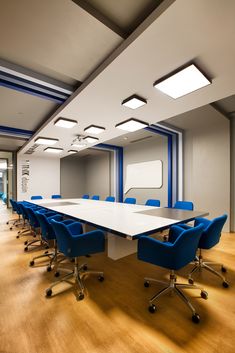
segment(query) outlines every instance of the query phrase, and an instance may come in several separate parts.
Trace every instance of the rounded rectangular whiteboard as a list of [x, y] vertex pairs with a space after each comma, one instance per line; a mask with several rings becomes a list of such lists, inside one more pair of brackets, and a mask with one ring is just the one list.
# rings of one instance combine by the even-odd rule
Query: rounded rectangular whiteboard
[[130, 189], [137, 188], [162, 188], [162, 160], [154, 160], [156, 161], [151, 161], [131, 164], [127, 165], [126, 170], [126, 178], [125, 182], [124, 193], [127, 193]]

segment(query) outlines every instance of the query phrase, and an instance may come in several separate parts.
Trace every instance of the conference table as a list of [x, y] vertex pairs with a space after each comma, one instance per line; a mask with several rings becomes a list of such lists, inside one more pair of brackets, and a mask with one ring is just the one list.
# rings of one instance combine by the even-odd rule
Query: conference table
[[150, 235], [168, 228], [172, 225], [182, 222], [188, 222], [193, 220], [197, 217], [202, 217], [208, 215], [208, 212], [198, 211], [192, 211], [168, 208], [156, 207], [134, 204], [128, 204], [116, 202], [111, 202], [86, 199], [54, 199], [24, 200], [26, 201], [59, 213], [67, 217], [71, 217], [84, 223], [84, 231], [91, 226], [104, 230], [107, 234], [108, 242], [107, 251], [108, 257], [116, 260], [136, 252], [137, 246], [137, 240], [140, 235]]

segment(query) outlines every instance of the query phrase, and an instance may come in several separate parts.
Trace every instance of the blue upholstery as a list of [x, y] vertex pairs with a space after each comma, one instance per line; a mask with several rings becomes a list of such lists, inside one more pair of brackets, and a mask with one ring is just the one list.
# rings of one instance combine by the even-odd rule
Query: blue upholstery
[[193, 202], [189, 201], [177, 201], [174, 206], [174, 208], [179, 209], [189, 210], [193, 210], [194, 208]]
[[51, 224], [55, 232], [58, 246], [59, 250], [63, 253], [68, 257], [77, 257], [87, 255], [85, 254], [90, 254], [94, 253], [103, 252], [105, 248], [105, 243], [104, 234], [101, 230], [96, 230], [83, 234], [82, 224], [78, 222], [74, 222], [73, 224], [67, 225], [64, 224], [55, 220], [51, 220]]
[[31, 200], [43, 199], [43, 197], [39, 195], [33, 195], [35, 196], [31, 196]]
[[85, 194], [81, 197], [84, 199], [89, 199], [89, 195], [87, 194]]
[[57, 194], [53, 195], [50, 197], [53, 199], [61, 199], [62, 198], [61, 195]]
[[16, 201], [14, 199], [10, 199], [10, 203], [14, 212], [18, 213], [18, 209]]
[[3, 202], [6, 204], [7, 202], [7, 197], [5, 193], [3, 193], [1, 197]]
[[173, 270], [177, 270], [181, 268], [189, 263], [194, 260], [200, 239], [203, 229], [203, 225], [199, 225], [193, 228], [187, 229], [183, 229], [177, 225], [170, 228], [169, 239], [174, 235], [176, 240], [172, 243], [170, 242], [162, 242], [156, 239], [146, 236], [142, 236], [138, 241], [138, 259], [156, 265]]
[[107, 196], [109, 197], [106, 197], [105, 201], [111, 202], [115, 202], [115, 197], [111, 196]]
[[199, 243], [199, 248], [204, 249], [209, 249], [216, 245], [219, 242], [222, 230], [223, 227], [227, 219], [227, 215], [225, 214], [221, 216], [216, 218], [215, 218], [211, 221], [207, 219], [203, 218], [199, 218], [195, 219], [195, 226], [199, 224], [203, 224], [203, 231], [202, 236]]
[[124, 201], [124, 203], [131, 204], [136, 204], [136, 198], [126, 198]]
[[145, 204], [147, 206], [151, 206], [160, 207], [160, 200], [154, 199], [148, 199]]
[[98, 195], [93, 195], [91, 199], [94, 200], [99, 200], [100, 198], [100, 196]]

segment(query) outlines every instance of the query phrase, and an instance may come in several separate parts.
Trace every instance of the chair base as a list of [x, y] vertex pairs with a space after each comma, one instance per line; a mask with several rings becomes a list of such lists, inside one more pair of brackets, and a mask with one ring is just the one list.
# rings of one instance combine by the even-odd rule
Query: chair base
[[[83, 277], [90, 274], [94, 275], [98, 275], [98, 279], [102, 282], [104, 280], [104, 276], [103, 272], [99, 271], [87, 271], [87, 265], [85, 264], [79, 265], [78, 262], [78, 258], [75, 258], [74, 269], [70, 272], [66, 274], [59, 280], [53, 283], [50, 287], [46, 289], [45, 293], [46, 297], [51, 297], [53, 293], [52, 292], [52, 288], [53, 288], [63, 282], [66, 282], [70, 284], [74, 287], [78, 287], [77, 300], [81, 300], [84, 299], [85, 293], [84, 295], [85, 289], [85, 287], [83, 281]], [[71, 283], [69, 280], [73, 278], [74, 280], [75, 278], [75, 283]]]
[[201, 296], [204, 300], [208, 298], [208, 293], [201, 287], [193, 284], [189, 284], [177, 283], [177, 278], [173, 270], [170, 273], [170, 278], [168, 282], [162, 281], [155, 279], [146, 277], [145, 279], [144, 277], [145, 282], [145, 284], [144, 282], [145, 287], [149, 287], [150, 282], [153, 282], [165, 285], [165, 287], [152, 297], [149, 301], [150, 307], [149, 305], [149, 310], [152, 314], [156, 311], [156, 307], [153, 303], [154, 301], [158, 299], [162, 296], [168, 293], [175, 292], [179, 297], [188, 307], [191, 310], [192, 314], [192, 321], [196, 323], [200, 322], [200, 316], [197, 314], [195, 309], [190, 301], [186, 296], [186, 295], [180, 290], [184, 288], [187, 289], [197, 289], [201, 291]]
[[222, 280], [222, 284], [224, 288], [228, 288], [229, 287], [229, 283], [227, 282], [225, 277], [219, 272], [212, 268], [210, 265], [217, 265], [221, 267], [221, 271], [224, 272], [226, 272], [227, 271], [225, 267], [221, 263], [209, 262], [203, 261], [203, 259], [200, 250], [199, 256], [196, 257], [196, 261], [194, 262], [194, 266], [188, 276], [188, 282], [192, 284], [194, 283], [194, 281], [192, 277], [192, 275], [198, 271], [202, 271], [204, 269], [210, 272], [218, 277]]

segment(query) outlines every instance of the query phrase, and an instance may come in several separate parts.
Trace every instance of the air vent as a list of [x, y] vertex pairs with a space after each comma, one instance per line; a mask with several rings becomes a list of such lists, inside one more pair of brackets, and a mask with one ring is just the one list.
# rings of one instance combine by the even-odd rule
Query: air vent
[[130, 141], [130, 143], [134, 143], [142, 141], [153, 137], [151, 136], [146, 136], [148, 137], [144, 137], [136, 140]]
[[29, 148], [24, 154], [31, 154], [35, 152], [35, 149], [39, 147], [39, 145], [37, 144], [35, 144]]

